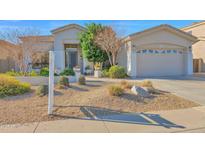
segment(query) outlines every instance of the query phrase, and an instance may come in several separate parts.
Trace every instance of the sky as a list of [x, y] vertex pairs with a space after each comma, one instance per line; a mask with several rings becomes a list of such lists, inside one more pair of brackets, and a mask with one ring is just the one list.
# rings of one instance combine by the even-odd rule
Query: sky
[[200, 20], [0, 20], [0, 31], [2, 31], [9, 28], [10, 29], [20, 27], [26, 28], [29, 27], [33, 28], [38, 29], [41, 35], [51, 35], [50, 31], [53, 29], [69, 24], [73, 23], [78, 24], [82, 26], [86, 26], [85, 25], [93, 22], [111, 26], [115, 29], [119, 36], [126, 36], [133, 33], [141, 31], [145, 29], [153, 27], [162, 24], [168, 24], [173, 26], [177, 28], [181, 28], [189, 25], [193, 23], [193, 22], [197, 22]]

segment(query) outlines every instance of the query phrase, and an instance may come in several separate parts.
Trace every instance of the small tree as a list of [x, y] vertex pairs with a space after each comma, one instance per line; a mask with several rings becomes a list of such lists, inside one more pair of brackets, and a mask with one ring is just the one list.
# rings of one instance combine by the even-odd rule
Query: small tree
[[[27, 59], [32, 59], [32, 55], [34, 50], [35, 45], [34, 45], [37, 41], [38, 37], [37, 37], [40, 33], [37, 29], [29, 27], [25, 27], [27, 28], [10, 28], [2, 29], [2, 31], [0, 31], [0, 39], [7, 41], [13, 44], [14, 45], [16, 45], [16, 52], [13, 53], [12, 58], [14, 60], [20, 71], [24, 72], [28, 71], [28, 67], [29, 65], [24, 62], [29, 60]], [[22, 45], [22, 38], [26, 37], [24, 36], [31, 36], [30, 42]]]
[[83, 55], [89, 62], [93, 62], [94, 66], [97, 63], [101, 63], [106, 61], [107, 60], [107, 56], [105, 52], [103, 52], [101, 48], [97, 46], [94, 42], [94, 38], [96, 34], [96, 32], [102, 29], [102, 25], [100, 24], [91, 23], [91, 24], [86, 25], [87, 31], [81, 33], [80, 36], [80, 44], [82, 51]]
[[117, 56], [121, 47], [121, 41], [117, 36], [113, 29], [112, 28], [112, 27], [107, 26], [99, 30], [98, 31], [94, 39], [94, 41], [102, 50], [106, 52], [107, 55], [111, 66], [116, 65], [116, 62]]

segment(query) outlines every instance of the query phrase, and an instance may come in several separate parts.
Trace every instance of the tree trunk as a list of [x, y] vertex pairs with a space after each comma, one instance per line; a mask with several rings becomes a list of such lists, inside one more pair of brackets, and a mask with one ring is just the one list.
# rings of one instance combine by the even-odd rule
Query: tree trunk
[[111, 66], [113, 66], [111, 54], [110, 56], [110, 52], [106, 52], [108, 56], [109, 61]]

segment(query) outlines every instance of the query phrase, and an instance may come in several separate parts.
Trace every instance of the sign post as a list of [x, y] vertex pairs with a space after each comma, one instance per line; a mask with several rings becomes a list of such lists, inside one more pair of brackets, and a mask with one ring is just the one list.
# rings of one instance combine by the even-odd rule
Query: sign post
[[48, 114], [51, 115], [53, 111], [54, 97], [54, 53], [53, 51], [49, 51], [49, 79], [48, 92], [49, 90], [48, 97]]

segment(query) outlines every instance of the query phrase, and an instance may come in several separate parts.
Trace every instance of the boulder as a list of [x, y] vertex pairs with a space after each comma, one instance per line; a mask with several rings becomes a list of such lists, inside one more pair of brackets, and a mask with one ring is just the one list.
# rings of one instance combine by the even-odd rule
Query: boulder
[[148, 89], [137, 86], [133, 86], [131, 90], [134, 94], [138, 95], [145, 98], [151, 97], [151, 96], [148, 91]]

